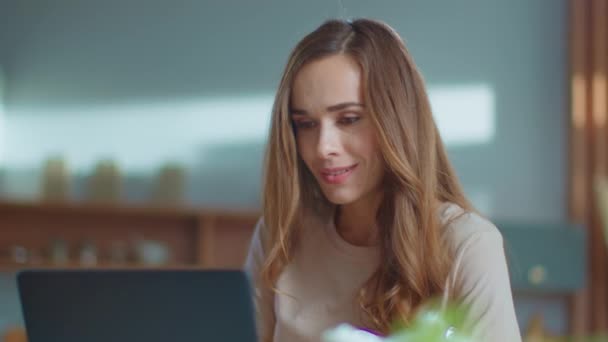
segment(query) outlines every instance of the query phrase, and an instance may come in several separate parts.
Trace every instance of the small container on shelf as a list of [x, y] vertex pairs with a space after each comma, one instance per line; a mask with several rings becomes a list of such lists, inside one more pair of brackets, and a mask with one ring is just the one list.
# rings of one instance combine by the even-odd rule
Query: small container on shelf
[[135, 249], [137, 257], [137, 261], [141, 264], [147, 266], [157, 266], [169, 264], [171, 260], [171, 255], [169, 247], [164, 243], [160, 241], [142, 239], [138, 239], [135, 245]]
[[82, 266], [88, 267], [92, 267], [97, 265], [98, 261], [98, 253], [97, 248], [93, 242], [87, 239], [82, 245], [80, 252], [79, 261]]
[[29, 260], [29, 251], [23, 246], [19, 245], [15, 245], [10, 248], [10, 261], [15, 263], [18, 264], [27, 264]]
[[157, 204], [163, 205], [176, 206], [184, 202], [185, 172], [183, 167], [175, 163], [167, 163], [159, 171], [155, 182], [152, 197], [152, 201]]
[[43, 259], [42, 255], [38, 251], [34, 249], [28, 248], [22, 245], [13, 245], [8, 248], [8, 255], [2, 257], [2, 263], [17, 267], [24, 267], [35, 266], [43, 264]]
[[114, 161], [107, 159], [101, 161], [97, 164], [93, 173], [90, 177], [88, 183], [88, 197], [91, 201], [113, 203], [120, 201], [122, 185], [121, 176], [119, 168]]
[[70, 181], [70, 175], [65, 160], [60, 157], [51, 157], [44, 163], [41, 188], [41, 196], [44, 201], [65, 201], [69, 199]]
[[50, 255], [50, 260], [53, 265], [67, 265], [69, 262], [69, 248], [67, 243], [64, 239], [56, 238], [51, 242]]
[[108, 257], [110, 265], [125, 265], [129, 263], [129, 250], [128, 245], [125, 241], [118, 240], [110, 242]]

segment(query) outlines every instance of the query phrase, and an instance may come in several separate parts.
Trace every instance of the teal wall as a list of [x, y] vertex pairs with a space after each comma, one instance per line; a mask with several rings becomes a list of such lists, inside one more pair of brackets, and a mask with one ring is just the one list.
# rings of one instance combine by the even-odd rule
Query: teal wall
[[[337, 16], [368, 16], [385, 20], [402, 34], [426, 78], [431, 94], [467, 94], [474, 100], [482, 97], [491, 103], [477, 115], [493, 121], [484, 139], [469, 141], [448, 140], [450, 154], [469, 193], [492, 215], [509, 218], [548, 219], [564, 217], [567, 89], [565, 79], [566, 17], [564, 1], [387, 1], [381, 2], [343, 1], [345, 9], [339, 9], [338, 1], [215, 1], [179, 1], [141, 0], [121, 1], [65, 0], [39, 4], [12, 0], [13, 22], [2, 61], [8, 77], [5, 168], [21, 171], [4, 182], [5, 193], [27, 196], [35, 191], [31, 178], [46, 156], [56, 153], [64, 155], [76, 173], [89, 171], [96, 159], [109, 156], [117, 159], [127, 173], [138, 177], [167, 160], [182, 161], [195, 171], [192, 199], [210, 204], [216, 191], [201, 175], [231, 177], [231, 197], [218, 199], [220, 204], [256, 206], [259, 186], [259, 162], [267, 125], [270, 103], [288, 52], [297, 40], [327, 18]], [[478, 121], [467, 120], [478, 102], [459, 103], [457, 111], [435, 111], [451, 124], [442, 132], [475, 130]], [[225, 175], [231, 164], [217, 159], [246, 157], [252, 173], [243, 179], [241, 172]], [[434, 101], [435, 107], [452, 108], [455, 101]]]
[[[8, 0], [0, 12], [0, 60], [6, 75], [4, 134], [0, 139], [6, 148], [0, 159], [0, 191], [7, 197], [30, 198], [36, 195], [40, 164], [51, 154], [64, 155], [77, 179], [82, 179], [98, 159], [110, 156], [119, 162], [127, 178], [127, 199], [137, 202], [145, 197], [143, 188], [155, 168], [165, 161], [178, 161], [187, 167], [190, 177], [187, 196], [193, 202], [205, 205], [256, 208], [259, 204], [261, 159], [272, 97], [290, 48], [305, 34], [329, 17], [371, 17], [387, 21], [402, 35], [426, 79], [438, 120], [452, 159], [469, 195], [483, 212], [493, 217], [524, 221], [557, 221], [565, 219], [567, 85], [566, 80], [566, 4], [565, 0], [463, 1], [424, 0], [392, 1], [254, 1], [66, 0], [36, 3]], [[564, 310], [560, 303], [551, 303], [551, 324], [556, 331], [565, 327]], [[0, 305], [0, 325], [16, 320], [12, 305]], [[0, 287], [0, 303], [10, 303], [15, 292]], [[522, 318], [536, 307], [530, 300], [519, 306]], [[74, 197], [82, 196], [76, 181]]]

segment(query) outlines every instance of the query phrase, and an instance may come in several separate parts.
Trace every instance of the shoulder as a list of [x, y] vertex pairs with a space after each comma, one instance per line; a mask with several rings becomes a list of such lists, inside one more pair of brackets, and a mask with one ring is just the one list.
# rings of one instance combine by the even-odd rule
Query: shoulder
[[502, 235], [496, 226], [487, 219], [476, 213], [466, 211], [454, 204], [449, 204], [444, 206], [441, 217], [444, 223], [444, 236], [446, 243], [452, 254], [453, 262], [450, 274], [450, 288], [460, 293], [467, 293], [475, 289], [489, 289], [509, 283], [508, 273]]
[[244, 267], [247, 272], [251, 275], [257, 271], [261, 266], [266, 254], [266, 249], [264, 245], [266, 235], [266, 230], [263, 218], [259, 218], [253, 230], [253, 233], [249, 245], [247, 256]]
[[455, 204], [446, 204], [440, 214], [445, 227], [446, 241], [454, 249], [453, 264], [447, 280], [444, 297], [450, 300], [454, 299], [464, 304], [468, 311], [465, 320], [465, 325], [471, 328], [480, 341], [521, 341], [519, 330], [514, 310], [507, 262], [504, 252], [502, 235], [494, 224], [487, 219], [474, 212], [467, 212]]
[[472, 248], [479, 249], [489, 249], [498, 248], [502, 251], [502, 235], [496, 226], [489, 220], [477, 213], [466, 211], [455, 203], [444, 203], [440, 208], [440, 219], [444, 226], [444, 236], [449, 247], [456, 253], [462, 253], [464, 250]]
[[259, 244], [260, 246], [258, 247], [261, 247], [261, 243], [266, 240], [265, 239], [268, 233], [267, 234], [267, 229], [263, 217], [260, 217], [257, 221], [253, 229], [252, 240], [251, 239], [252, 245]]

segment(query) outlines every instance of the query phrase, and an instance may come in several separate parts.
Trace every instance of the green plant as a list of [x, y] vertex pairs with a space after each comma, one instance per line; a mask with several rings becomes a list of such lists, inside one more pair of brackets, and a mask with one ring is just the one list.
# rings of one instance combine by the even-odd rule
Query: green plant
[[444, 306], [437, 302], [432, 302], [419, 311], [410, 324], [406, 325], [399, 323], [395, 324], [392, 333], [386, 337], [377, 336], [365, 330], [360, 329], [344, 324], [328, 331], [323, 336], [323, 342], [476, 342], [469, 331], [465, 327], [464, 320], [466, 312], [464, 308], [453, 306]]

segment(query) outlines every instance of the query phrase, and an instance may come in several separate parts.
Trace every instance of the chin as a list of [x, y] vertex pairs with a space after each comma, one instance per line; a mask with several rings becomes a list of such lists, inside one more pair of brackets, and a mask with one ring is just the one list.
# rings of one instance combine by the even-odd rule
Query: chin
[[346, 193], [341, 191], [332, 191], [330, 192], [324, 192], [325, 197], [326, 197], [329, 202], [335, 205], [345, 205], [354, 202], [357, 198], [354, 194], [350, 193]]

